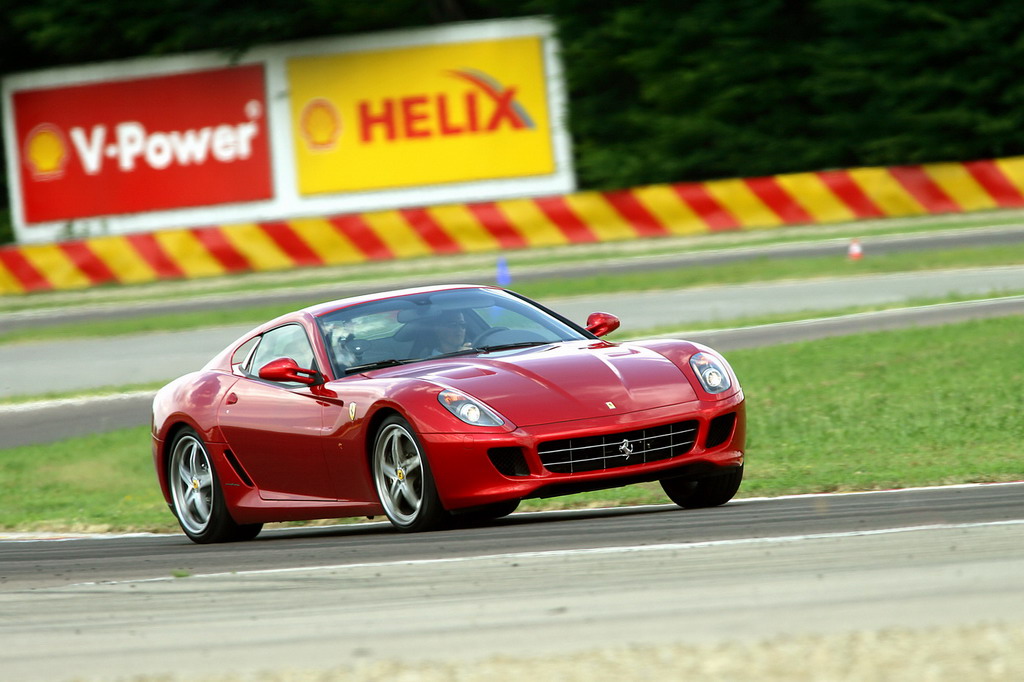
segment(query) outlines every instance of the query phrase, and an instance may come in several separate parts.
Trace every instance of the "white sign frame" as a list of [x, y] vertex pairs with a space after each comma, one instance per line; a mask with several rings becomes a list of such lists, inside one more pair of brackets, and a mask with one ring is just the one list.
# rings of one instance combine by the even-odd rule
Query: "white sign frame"
[[[236, 60], [216, 52], [131, 60], [16, 74], [3, 78], [3, 128], [12, 219], [18, 243], [43, 243], [69, 239], [215, 225], [273, 221], [404, 208], [565, 194], [576, 190], [570, 135], [567, 126], [567, 96], [554, 25], [547, 17], [457, 23], [435, 27], [279, 44], [254, 48]], [[299, 195], [286, 70], [287, 60], [295, 57], [521, 37], [529, 36], [542, 38], [555, 172], [550, 175], [440, 184], [397, 189], [305, 196]], [[26, 224], [20, 174], [21, 153], [15, 134], [13, 95], [20, 91], [172, 74], [261, 62], [265, 67], [270, 140], [273, 198], [269, 200]]]

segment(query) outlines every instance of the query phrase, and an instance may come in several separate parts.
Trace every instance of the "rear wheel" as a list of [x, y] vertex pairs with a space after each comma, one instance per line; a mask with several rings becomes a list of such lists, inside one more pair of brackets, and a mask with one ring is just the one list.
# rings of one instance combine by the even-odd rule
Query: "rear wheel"
[[377, 434], [372, 455], [372, 472], [378, 495], [389, 521], [400, 530], [408, 532], [422, 531], [437, 528], [448, 516], [441, 503], [427, 459], [414, 431], [407, 421], [398, 416], [391, 416], [385, 420]]
[[699, 508], [717, 506], [724, 504], [733, 498], [740, 486], [743, 476], [743, 465], [722, 473], [698, 479], [674, 478], [660, 480], [661, 486], [670, 499], [676, 504], [684, 508]]
[[173, 510], [183, 531], [193, 541], [200, 544], [246, 540], [254, 538], [262, 528], [262, 524], [237, 524], [231, 517], [227, 509], [220, 484], [209, 454], [202, 440], [194, 430], [187, 428], [179, 432], [174, 441], [168, 465], [168, 483], [171, 490]]

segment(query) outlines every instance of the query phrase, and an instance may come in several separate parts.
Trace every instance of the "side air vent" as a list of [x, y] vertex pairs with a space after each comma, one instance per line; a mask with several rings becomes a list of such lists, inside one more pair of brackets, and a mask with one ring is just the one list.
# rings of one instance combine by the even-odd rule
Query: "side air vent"
[[729, 413], [727, 414], [718, 416], [711, 420], [705, 444], [705, 449], [710, 449], [718, 446], [726, 442], [732, 434], [736, 418], [736, 413]]
[[226, 449], [224, 452], [225, 457], [235, 472], [246, 485], [250, 487], [254, 487], [254, 483], [242, 467], [240, 463], [232, 452]]
[[529, 476], [529, 470], [521, 448], [515, 447], [499, 447], [488, 449], [488, 455], [492, 463], [499, 472], [506, 476]]

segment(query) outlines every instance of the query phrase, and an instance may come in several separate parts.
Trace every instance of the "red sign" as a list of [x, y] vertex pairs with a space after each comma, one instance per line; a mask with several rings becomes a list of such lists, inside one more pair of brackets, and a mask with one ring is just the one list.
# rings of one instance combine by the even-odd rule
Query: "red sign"
[[32, 223], [270, 199], [272, 189], [263, 65], [248, 65], [164, 76], [14, 92], [13, 105], [25, 223]]

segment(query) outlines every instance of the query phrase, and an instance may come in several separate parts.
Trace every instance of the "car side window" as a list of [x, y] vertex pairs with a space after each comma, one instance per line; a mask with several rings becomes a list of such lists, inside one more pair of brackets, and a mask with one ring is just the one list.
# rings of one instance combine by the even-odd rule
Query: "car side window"
[[261, 336], [249, 366], [249, 373], [254, 376], [258, 376], [259, 370], [271, 361], [282, 358], [291, 358], [299, 367], [307, 369], [317, 369], [313, 350], [304, 329], [300, 326], [295, 324], [289, 324], [266, 332]]
[[232, 369], [234, 370], [244, 364], [252, 350], [259, 341], [259, 337], [255, 337], [250, 339], [238, 347], [233, 354], [231, 360]]

